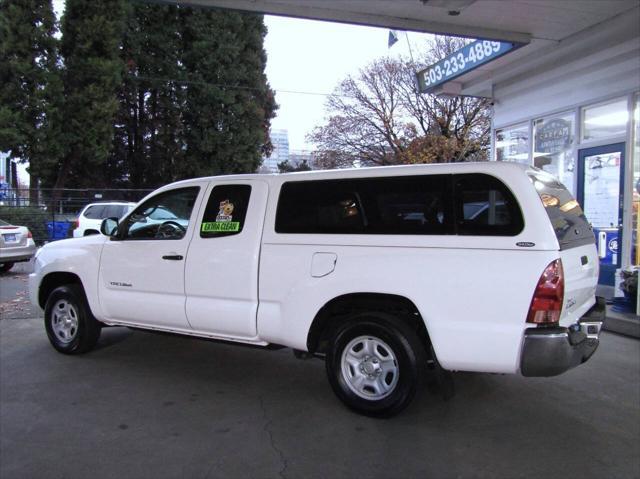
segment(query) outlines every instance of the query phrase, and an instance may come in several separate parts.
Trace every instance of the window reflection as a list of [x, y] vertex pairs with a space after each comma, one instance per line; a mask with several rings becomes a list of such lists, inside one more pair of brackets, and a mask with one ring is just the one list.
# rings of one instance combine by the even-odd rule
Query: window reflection
[[573, 148], [574, 140], [575, 114], [569, 113], [540, 119], [534, 121], [534, 166], [543, 170], [558, 178], [570, 191], [575, 193], [574, 188], [574, 181], [575, 159]]
[[530, 164], [529, 149], [529, 127], [528, 123], [524, 123], [512, 127], [496, 130], [495, 147], [497, 161], [511, 161], [526, 164]]

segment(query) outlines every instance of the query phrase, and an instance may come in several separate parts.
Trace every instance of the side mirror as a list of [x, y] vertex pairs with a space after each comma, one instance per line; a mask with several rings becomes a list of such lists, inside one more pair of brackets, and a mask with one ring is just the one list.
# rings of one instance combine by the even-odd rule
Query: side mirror
[[102, 222], [100, 227], [100, 231], [103, 235], [108, 236], [113, 238], [117, 235], [118, 229], [118, 219], [114, 217], [110, 218], [105, 218]]

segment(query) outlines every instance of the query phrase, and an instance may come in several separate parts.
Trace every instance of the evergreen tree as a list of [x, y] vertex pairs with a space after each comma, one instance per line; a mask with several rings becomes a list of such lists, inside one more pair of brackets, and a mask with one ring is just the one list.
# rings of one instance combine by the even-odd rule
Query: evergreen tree
[[64, 102], [62, 108], [64, 131], [65, 155], [59, 166], [54, 188], [62, 188], [66, 186], [81, 187], [98, 187], [108, 184], [106, 163], [112, 145], [114, 116], [118, 108], [117, 91], [122, 79], [123, 64], [119, 54], [126, 15], [126, 5], [124, 0], [106, 0], [97, 2], [90, 0], [67, 0], [65, 13], [62, 22], [62, 37], [61, 52], [63, 59]]
[[261, 15], [152, 4], [134, 4], [128, 17], [121, 55], [125, 68], [125, 74], [118, 97], [120, 104], [116, 120], [113, 152], [109, 162], [109, 177], [120, 184], [136, 188], [156, 187], [174, 180], [197, 176], [237, 172], [251, 172], [257, 170], [263, 153], [269, 151], [268, 129], [275, 110], [273, 92], [269, 89], [264, 72], [266, 57], [263, 48], [265, 29]]
[[127, 19], [126, 31], [123, 38], [122, 57], [125, 67], [125, 74], [118, 97], [120, 104], [116, 120], [113, 153], [109, 162], [109, 175], [114, 182], [137, 188], [158, 186], [174, 179], [174, 165], [184, 157], [184, 142], [181, 117], [184, 104], [184, 88], [178, 80], [182, 77], [180, 27], [177, 7], [151, 4], [134, 4]]
[[[38, 177], [46, 174], [53, 169], [62, 151], [55, 125], [56, 109], [53, 101], [60, 93], [60, 82], [57, 60], [56, 22], [50, 0], [5, 0], [0, 3], [0, 151], [10, 151], [10, 157], [29, 163], [30, 181], [33, 193], [38, 184]], [[36, 201], [37, 195], [31, 194], [31, 200]]]
[[182, 37], [184, 48], [182, 60], [186, 74], [186, 101], [184, 113], [184, 122], [186, 149], [185, 161], [177, 165], [176, 176], [182, 178], [205, 175], [253, 172], [259, 168], [262, 155], [270, 152], [271, 145], [268, 138], [268, 130], [276, 108], [275, 100], [264, 73], [266, 58], [263, 42], [266, 31], [262, 15], [229, 11], [180, 8], [184, 28]]
[[306, 160], [304, 160], [300, 163], [296, 165], [292, 165], [288, 160], [278, 163], [277, 166], [280, 173], [286, 173], [307, 171], [311, 171], [311, 168]]

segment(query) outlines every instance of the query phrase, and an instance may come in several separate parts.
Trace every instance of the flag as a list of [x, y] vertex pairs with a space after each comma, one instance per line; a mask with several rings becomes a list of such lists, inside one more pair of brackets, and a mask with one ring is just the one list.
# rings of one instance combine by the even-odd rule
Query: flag
[[391, 48], [398, 40], [398, 32], [394, 30], [389, 30], [388, 43], [388, 48]]

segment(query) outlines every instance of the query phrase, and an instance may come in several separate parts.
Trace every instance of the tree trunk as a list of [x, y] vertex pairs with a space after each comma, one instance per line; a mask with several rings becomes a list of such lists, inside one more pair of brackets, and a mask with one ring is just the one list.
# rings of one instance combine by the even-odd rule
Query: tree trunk
[[56, 208], [58, 205], [62, 196], [62, 191], [64, 187], [72, 164], [78, 164], [78, 154], [75, 148], [72, 148], [71, 152], [65, 157], [59, 171], [48, 203], [48, 207], [51, 212], [55, 212]]

